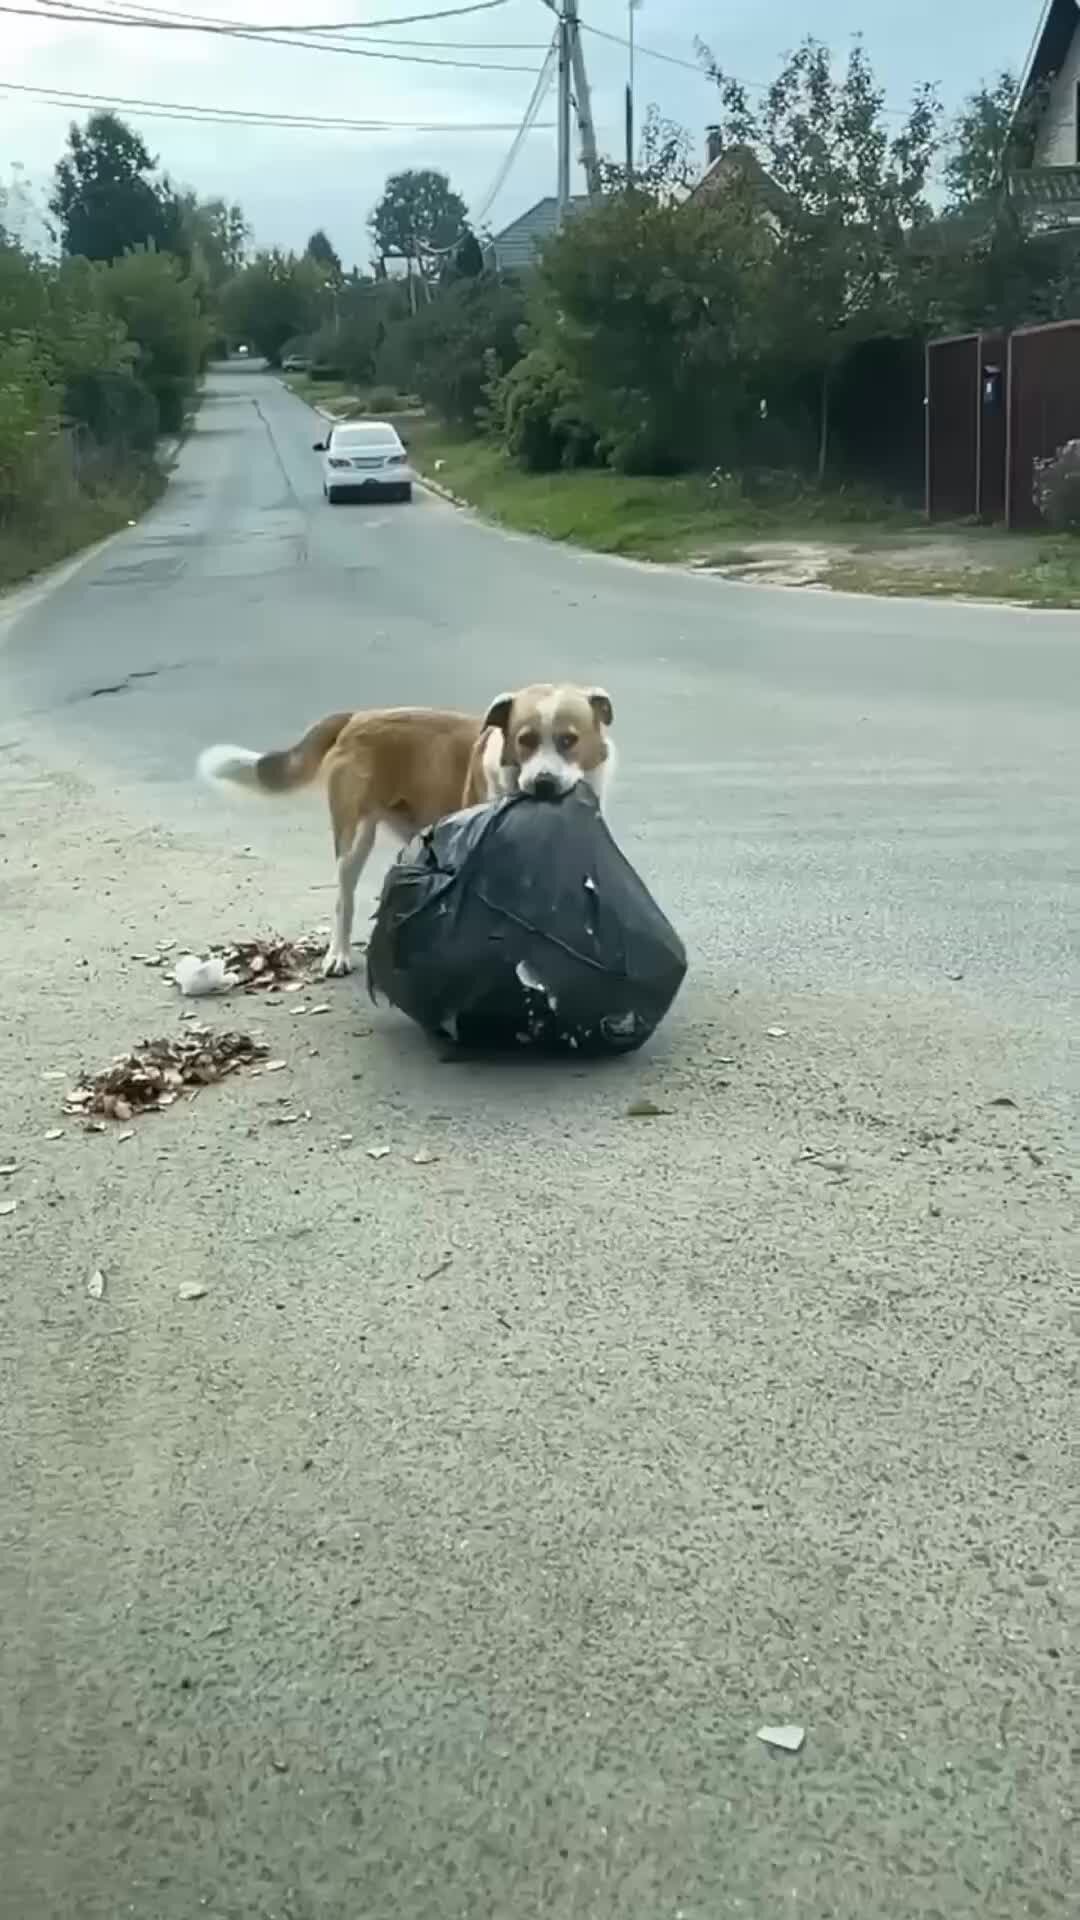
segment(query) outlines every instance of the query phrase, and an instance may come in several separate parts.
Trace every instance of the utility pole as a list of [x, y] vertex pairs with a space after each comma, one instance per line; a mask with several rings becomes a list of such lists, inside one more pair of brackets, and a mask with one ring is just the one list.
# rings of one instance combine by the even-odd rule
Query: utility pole
[[571, 115], [575, 105], [581, 141], [581, 158], [589, 194], [595, 196], [602, 192], [600, 162], [591, 107], [591, 97], [581, 42], [577, 0], [543, 0], [557, 18], [558, 66], [558, 183], [557, 194], [560, 226], [568, 213], [571, 200]]
[[581, 157], [588, 193], [597, 197], [601, 191], [600, 164], [591, 105], [591, 96], [582, 46], [576, 0], [564, 0], [566, 20], [570, 35], [570, 52], [574, 94], [581, 145]]
[[572, 46], [570, 19], [565, 4], [558, 20], [559, 55], [558, 62], [558, 158], [557, 191], [559, 225], [564, 222], [570, 207], [571, 150], [571, 80]]
[[628, 0], [628, 80], [626, 88], [625, 115], [626, 161], [626, 177], [628, 186], [632, 186], [634, 177], [635, 107], [635, 16], [643, 0]]

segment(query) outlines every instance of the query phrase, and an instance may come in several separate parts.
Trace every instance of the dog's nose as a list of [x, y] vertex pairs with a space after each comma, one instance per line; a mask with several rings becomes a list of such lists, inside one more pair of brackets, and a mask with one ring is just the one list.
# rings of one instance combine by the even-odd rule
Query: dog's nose
[[561, 789], [558, 781], [554, 775], [549, 773], [538, 774], [533, 784], [532, 790], [534, 797], [540, 800], [554, 800], [559, 797]]

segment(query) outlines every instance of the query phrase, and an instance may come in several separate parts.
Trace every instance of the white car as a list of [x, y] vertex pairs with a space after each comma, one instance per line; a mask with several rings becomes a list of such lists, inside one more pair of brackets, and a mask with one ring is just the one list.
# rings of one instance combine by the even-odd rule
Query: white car
[[325, 441], [314, 443], [314, 450], [323, 455], [323, 491], [328, 502], [333, 505], [350, 495], [370, 495], [407, 501], [411, 499], [415, 475], [409, 464], [405, 446], [392, 423], [364, 420], [334, 425]]

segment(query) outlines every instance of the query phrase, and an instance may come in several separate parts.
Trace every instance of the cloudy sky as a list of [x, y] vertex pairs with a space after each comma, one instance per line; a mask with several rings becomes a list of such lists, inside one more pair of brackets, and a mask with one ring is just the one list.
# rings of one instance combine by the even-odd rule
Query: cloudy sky
[[[463, 17], [403, 25], [352, 41], [357, 53], [319, 51], [233, 38], [43, 18], [32, 10], [66, 11], [64, 0], [0, 0], [27, 13], [0, 11], [0, 180], [16, 162], [41, 199], [75, 108], [14, 90], [18, 87], [145, 104], [120, 108], [178, 183], [241, 202], [260, 244], [301, 247], [314, 226], [325, 227], [347, 264], [368, 262], [366, 220], [387, 173], [408, 165], [436, 165], [447, 170], [473, 210], [483, 207], [529, 99], [553, 22], [544, 0], [515, 0]], [[730, 71], [751, 82], [770, 79], [783, 52], [807, 30], [841, 51], [860, 30], [893, 106], [902, 107], [918, 81], [936, 81], [949, 107], [983, 77], [1024, 62], [1042, 0], [994, 9], [981, 0], [818, 0], [804, 9], [776, 0], [733, 6], [725, 0], [645, 0], [637, 14], [639, 114], [650, 101], [700, 138], [711, 114], [711, 88], [693, 68], [695, 37], [704, 39]], [[279, 26], [387, 20], [463, 4], [460, 0], [181, 0], [184, 18]], [[627, 0], [579, 0], [586, 50], [601, 146], [619, 146], [627, 51], [602, 35], [626, 36]], [[484, 222], [496, 228], [555, 186], [554, 101], [550, 99]], [[150, 103], [405, 123], [380, 132], [199, 124], [149, 114]], [[155, 0], [67, 0], [100, 11], [182, 16]], [[409, 122], [453, 123], [462, 130], [433, 133], [411, 131]], [[420, 63], [459, 60], [511, 71]]]

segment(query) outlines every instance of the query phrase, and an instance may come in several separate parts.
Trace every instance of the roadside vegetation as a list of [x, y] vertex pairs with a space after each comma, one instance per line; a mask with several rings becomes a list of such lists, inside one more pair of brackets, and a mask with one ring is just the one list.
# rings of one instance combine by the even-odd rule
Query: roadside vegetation
[[[810, 578], [866, 590], [989, 594], [1045, 604], [1080, 604], [1080, 572], [1071, 535], [1080, 527], [1080, 449], [1045, 478], [1047, 539], [1005, 541], [995, 529], [922, 526], [924, 343], [937, 334], [1050, 320], [1080, 314], [1080, 238], [1026, 230], [1003, 184], [1011, 159], [1023, 160], [1035, 103], [1014, 114], [1015, 84], [1007, 73], [978, 88], [951, 124], [928, 86], [917, 91], [906, 118], [894, 119], [861, 47], [840, 66], [812, 39], [794, 51], [758, 105], [701, 49], [716, 89], [715, 170], [703, 186], [687, 135], [650, 114], [633, 176], [609, 165], [602, 197], [574, 215], [524, 276], [500, 275], [472, 234], [448, 249], [458, 203], [445, 177], [408, 173], [392, 180], [372, 222], [377, 258], [371, 275], [339, 275], [330, 316], [290, 343], [305, 359], [304, 395], [336, 409], [399, 412], [406, 396], [418, 396], [428, 420], [409, 434], [418, 463], [458, 496], [508, 524], [609, 551], [721, 564], [749, 578], [768, 577], [771, 543], [818, 543]], [[295, 263], [298, 285], [311, 283], [311, 264]]]
[[164, 482], [157, 452], [161, 436], [178, 437], [195, 402], [200, 374], [220, 337], [217, 295], [241, 262], [246, 235], [240, 209], [174, 190], [136, 134], [110, 113], [99, 113], [72, 129], [56, 170], [48, 217], [60, 257], [45, 257], [30, 242], [37, 215], [18, 179], [0, 193], [0, 586], [11, 583], [135, 518], [159, 493]]

